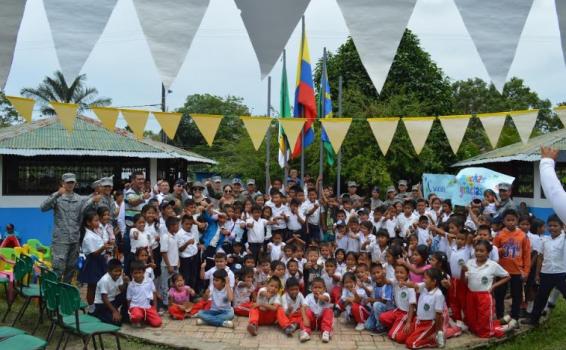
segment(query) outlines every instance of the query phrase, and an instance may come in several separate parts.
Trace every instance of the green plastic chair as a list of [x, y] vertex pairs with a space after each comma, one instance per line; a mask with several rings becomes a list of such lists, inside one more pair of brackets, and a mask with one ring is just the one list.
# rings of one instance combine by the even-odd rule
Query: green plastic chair
[[97, 334], [102, 345], [102, 334], [112, 334], [116, 340], [117, 348], [121, 350], [120, 342], [118, 334], [120, 327], [114, 325], [101, 322], [81, 322], [81, 318], [88, 315], [79, 315], [80, 305], [80, 293], [78, 289], [71, 285], [63, 283], [58, 283], [57, 287], [59, 304], [58, 310], [59, 316], [59, 325], [63, 327], [63, 332], [59, 340], [57, 348], [59, 348], [64, 338], [66, 338], [63, 348], [65, 350], [70, 334], [75, 335], [80, 337], [83, 342], [83, 348], [87, 350], [91, 337], [96, 350], [96, 338]]
[[42, 253], [42, 256], [44, 260], [51, 261], [52, 256], [51, 249], [49, 246], [44, 245], [37, 239], [28, 239], [27, 243], [30, 248], [30, 254], [38, 256], [37, 253]]
[[12, 327], [21, 319], [32, 300], [35, 299], [38, 301], [40, 316], [41, 318], [42, 302], [39, 284], [30, 284], [29, 281], [33, 275], [33, 260], [30, 258], [22, 254], [16, 261], [14, 268], [14, 279], [17, 295], [21, 296], [25, 299], [24, 303], [12, 323]]
[[20, 335], [15, 335], [0, 341], [0, 349], [19, 350], [26, 350], [45, 349], [47, 345], [46, 341], [37, 337], [25, 334], [18, 334]]
[[3, 339], [11, 337], [17, 335], [21, 334], [25, 334], [26, 332], [20, 329], [12, 327], [5, 326], [1, 326], [3, 327], [0, 327], [0, 340]]

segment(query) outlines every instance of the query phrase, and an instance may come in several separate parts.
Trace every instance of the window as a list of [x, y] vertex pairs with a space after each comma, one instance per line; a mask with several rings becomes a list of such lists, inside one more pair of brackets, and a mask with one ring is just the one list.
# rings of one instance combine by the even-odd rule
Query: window
[[515, 179], [513, 183], [512, 196], [515, 197], [534, 198], [534, 166], [532, 162], [511, 161], [513, 162], [487, 164], [490, 169], [514, 177]]
[[92, 193], [91, 183], [103, 177], [114, 175], [115, 185], [120, 188], [123, 183], [124, 177], [128, 177], [132, 172], [140, 170], [147, 174], [149, 173], [149, 159], [125, 158], [56, 156], [25, 157], [11, 156], [4, 156], [3, 161], [3, 195], [45, 195], [55, 192], [59, 186], [61, 175], [68, 172], [74, 173], [77, 177], [77, 185], [76, 192], [83, 195]]

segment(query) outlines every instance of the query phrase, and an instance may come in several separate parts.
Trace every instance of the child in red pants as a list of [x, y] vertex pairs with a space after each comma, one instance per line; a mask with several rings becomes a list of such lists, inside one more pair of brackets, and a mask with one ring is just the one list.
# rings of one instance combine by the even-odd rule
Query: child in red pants
[[281, 328], [288, 332], [287, 328], [290, 327], [289, 321], [281, 307], [281, 297], [278, 292], [282, 289], [281, 280], [277, 277], [274, 276], [267, 280], [267, 285], [259, 290], [256, 304], [249, 312], [249, 322], [247, 328], [248, 332], [253, 336], [257, 336], [258, 328], [259, 325], [270, 325], [278, 323]]
[[460, 327], [464, 319], [463, 315], [465, 312], [466, 296], [468, 289], [466, 283], [461, 278], [461, 274], [462, 268], [471, 257], [472, 253], [472, 247], [467, 244], [467, 231], [463, 230], [459, 225], [451, 221], [448, 226], [452, 229], [451, 233], [455, 234], [456, 238], [455, 239], [456, 244], [451, 247], [447, 252], [448, 260], [450, 266], [451, 278], [451, 283], [448, 292], [448, 302], [449, 306], [452, 311], [452, 318]]
[[394, 289], [394, 298], [397, 308], [392, 310], [381, 313], [379, 317], [380, 324], [389, 329], [388, 334], [389, 338], [399, 343], [404, 344], [407, 338], [414, 330], [414, 320], [415, 306], [417, 302], [415, 290], [404, 285], [408, 281], [409, 275], [409, 269], [404, 265], [396, 265], [395, 272], [396, 279], [393, 283]]
[[342, 291], [342, 295], [340, 300], [341, 306], [345, 313], [345, 317], [355, 320], [356, 326], [355, 330], [360, 331], [365, 330], [365, 322], [371, 313], [369, 311], [365, 306], [367, 298], [367, 294], [365, 289], [357, 283], [357, 279], [355, 273], [348, 272], [343, 276], [342, 283], [343, 287]]
[[309, 341], [312, 330], [320, 329], [322, 332], [321, 338], [324, 343], [329, 342], [333, 329], [334, 316], [333, 313], [329, 294], [325, 292], [325, 283], [323, 279], [318, 276], [311, 281], [311, 292], [305, 299], [303, 309], [302, 307], [303, 324], [299, 340], [303, 342]]
[[168, 295], [169, 301], [168, 306], [168, 310], [172, 318], [178, 320], [182, 320], [187, 317], [190, 313], [192, 307], [192, 303], [190, 301], [190, 297], [196, 294], [194, 290], [189, 286], [185, 285], [184, 277], [180, 274], [174, 274], [172, 278], [173, 286], [169, 290]]
[[[153, 281], [145, 278], [145, 266], [140, 261], [134, 261], [131, 265], [131, 270], [133, 281], [129, 283], [126, 295], [131, 323], [135, 325], [140, 325], [144, 321], [152, 327], [161, 327], [162, 321], [156, 310], [157, 300], [155, 287]], [[153, 300], [153, 306], [150, 304]]]
[[241, 275], [241, 280], [237, 282], [236, 286], [234, 289], [234, 303], [233, 301], [235, 315], [245, 317], [249, 317], [249, 311], [253, 308], [252, 295], [255, 289], [254, 283], [254, 272], [252, 268], [244, 268], [244, 269]]
[[289, 327], [285, 328], [285, 332], [288, 336], [292, 336], [293, 332], [301, 327], [303, 323], [302, 314], [302, 309], [305, 299], [300, 290], [300, 282], [296, 278], [292, 277], [286, 280], [286, 293], [282, 297], [282, 301], [281, 308], [285, 314], [289, 322]]

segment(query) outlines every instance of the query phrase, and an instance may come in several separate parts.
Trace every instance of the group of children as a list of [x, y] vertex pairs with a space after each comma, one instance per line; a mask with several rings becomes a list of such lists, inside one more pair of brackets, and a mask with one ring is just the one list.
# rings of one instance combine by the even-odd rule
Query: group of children
[[[450, 203], [437, 198], [405, 200], [373, 208], [355, 207], [348, 197], [339, 201], [326, 193], [319, 201], [316, 189], [308, 187], [306, 199], [296, 191], [292, 199], [275, 188], [262, 206], [250, 199], [241, 204], [225, 205], [219, 210], [204, 202], [198, 205], [190, 199], [186, 200], [179, 216], [173, 203], [148, 203], [134, 219], [129, 233], [130, 250], [124, 253], [124, 272], [121, 262], [108, 254], [113, 244], [104, 226], [104, 213], [86, 212], [83, 228], [82, 249], [87, 258], [79, 279], [88, 285], [87, 301], [93, 305], [91, 312], [103, 321], [118, 324], [128, 318], [130, 323], [159, 327], [165, 310], [176, 320], [195, 316], [198, 324], [232, 328], [235, 315], [248, 318], [247, 330], [253, 337], [258, 334], [260, 325], [277, 325], [290, 337], [298, 330], [300, 342], [308, 341], [315, 330], [320, 330], [323, 343], [332, 338], [335, 319], [356, 329], [388, 334], [391, 339], [410, 348], [443, 347], [446, 339], [467, 330], [482, 338], [499, 337], [518, 326], [518, 319], [527, 315], [526, 323], [537, 324], [554, 287], [566, 296], [566, 262], [565, 241], [560, 218], [552, 216], [546, 221], [551, 237], [544, 237], [544, 222], [509, 209], [494, 217], [488, 212], [491, 202], [484, 203], [484, 211], [470, 209], [468, 213], [453, 213]], [[510, 315], [505, 314], [505, 299], [509, 287], [512, 301]]]

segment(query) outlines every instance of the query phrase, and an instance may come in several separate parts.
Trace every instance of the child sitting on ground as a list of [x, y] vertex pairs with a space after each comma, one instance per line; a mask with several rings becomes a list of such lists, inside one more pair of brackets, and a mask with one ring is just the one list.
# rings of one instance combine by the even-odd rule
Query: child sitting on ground
[[323, 278], [317, 277], [311, 281], [311, 288], [312, 292], [305, 298], [304, 306], [301, 310], [302, 312], [303, 324], [299, 340], [303, 342], [309, 341], [312, 330], [320, 329], [322, 332], [321, 338], [322, 342], [327, 343], [330, 341], [331, 334], [333, 330], [334, 317], [329, 295], [325, 290], [325, 284]]
[[234, 326], [232, 320], [234, 317], [234, 311], [231, 305], [233, 298], [233, 292], [230, 286], [230, 282], [227, 271], [223, 269], [218, 269], [213, 274], [213, 284], [211, 289], [209, 289], [210, 292], [211, 306], [209, 310], [202, 310], [198, 312], [197, 317], [199, 318], [197, 321], [197, 325], [210, 325], [220, 327], [233, 328]]
[[95, 307], [92, 315], [96, 317], [105, 323], [110, 323], [120, 326], [123, 321], [128, 319], [128, 314], [126, 304], [125, 292], [127, 288], [129, 280], [127, 276], [122, 277], [122, 266], [119, 260], [115, 259], [110, 259], [107, 265], [107, 272], [97, 283], [94, 303]]
[[181, 320], [189, 316], [192, 308], [192, 304], [189, 299], [196, 294], [194, 290], [189, 286], [185, 285], [184, 277], [180, 274], [174, 274], [171, 279], [172, 283], [172, 287], [168, 291], [169, 304], [168, 310], [170, 314], [173, 319]]

